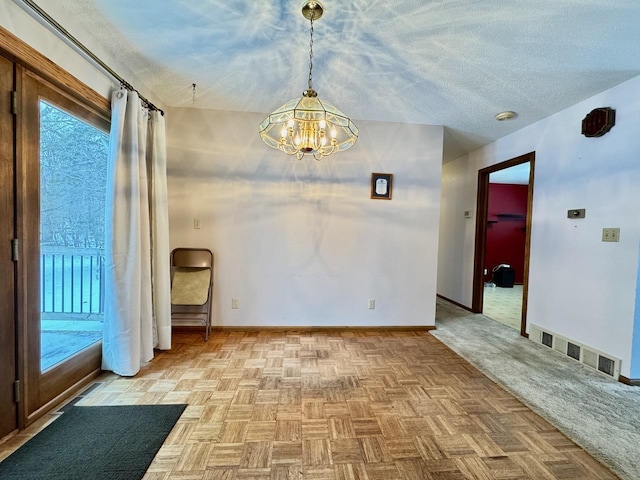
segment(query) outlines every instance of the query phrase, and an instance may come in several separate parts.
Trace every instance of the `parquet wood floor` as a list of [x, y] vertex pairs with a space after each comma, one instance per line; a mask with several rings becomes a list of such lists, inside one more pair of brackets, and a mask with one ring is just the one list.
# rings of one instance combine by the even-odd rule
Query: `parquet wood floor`
[[189, 405], [149, 468], [144, 480], [462, 480], [570, 480], [605, 480], [618, 478], [533, 412], [425, 331], [371, 330], [344, 330], [304, 331], [215, 331], [206, 344], [200, 334], [182, 333], [174, 335], [173, 350], [161, 353], [133, 379], [107, 375], [100, 378], [101, 386], [85, 397], [79, 405], [185, 403]]

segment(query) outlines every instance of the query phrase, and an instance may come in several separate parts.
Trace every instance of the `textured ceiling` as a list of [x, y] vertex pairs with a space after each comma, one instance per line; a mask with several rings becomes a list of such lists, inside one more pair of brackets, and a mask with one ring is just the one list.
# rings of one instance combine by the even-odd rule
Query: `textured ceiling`
[[[324, 0], [325, 15], [315, 23], [313, 84], [320, 97], [334, 104], [353, 119], [445, 125], [445, 161], [472, 150], [640, 74], [640, 0], [450, 0], [418, 1], [364, 0]], [[155, 96], [169, 106], [193, 107], [191, 85], [197, 83], [195, 108], [269, 113], [307, 88], [309, 23], [301, 14], [302, 0], [203, 0], [186, 2], [181, 0], [56, 0], [55, 9], [42, 0], [38, 3], [63, 25], [70, 17], [86, 31], [70, 32], [86, 43], [86, 34], [117, 54], [118, 59], [129, 66]], [[515, 110], [519, 116], [510, 122], [497, 122], [493, 116], [502, 110]]]

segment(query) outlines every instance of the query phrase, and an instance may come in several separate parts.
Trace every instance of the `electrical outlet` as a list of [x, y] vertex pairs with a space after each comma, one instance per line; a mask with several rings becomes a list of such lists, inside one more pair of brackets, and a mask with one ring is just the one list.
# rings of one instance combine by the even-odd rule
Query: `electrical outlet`
[[195, 229], [199, 229], [201, 228], [200, 219], [198, 218], [194, 218], [193, 221], [193, 228]]
[[605, 242], [619, 242], [620, 234], [620, 228], [603, 228], [602, 233], [602, 241]]
[[368, 308], [371, 309], [375, 309], [375, 299], [370, 299], [368, 304]]
[[239, 309], [239, 299], [235, 298], [232, 298], [231, 307], [233, 309]]

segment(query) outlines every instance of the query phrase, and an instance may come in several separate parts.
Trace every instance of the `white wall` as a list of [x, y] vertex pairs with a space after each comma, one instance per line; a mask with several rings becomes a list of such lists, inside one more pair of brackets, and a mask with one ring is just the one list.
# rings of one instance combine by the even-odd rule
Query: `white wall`
[[[441, 212], [440, 221], [437, 284], [437, 293], [462, 304], [472, 290], [475, 232], [475, 223], [473, 219], [475, 215], [476, 190], [468, 187], [478, 181], [476, 172], [469, 168], [465, 157], [458, 160], [444, 164], [442, 169]], [[466, 219], [464, 213], [467, 209], [470, 213], [470, 217]]]
[[[260, 140], [257, 129], [265, 114], [174, 108], [167, 113], [168, 177], [171, 247], [209, 247], [216, 256], [214, 324], [228, 326], [311, 326], [434, 325], [437, 244], [443, 127], [357, 121], [361, 136], [352, 149], [317, 162], [312, 158], [297, 160], [267, 146]], [[370, 176], [372, 172], [394, 173], [393, 200], [370, 200]], [[231, 309], [231, 298], [239, 299], [240, 309]], [[368, 299], [376, 299], [376, 310], [368, 310]], [[193, 218], [200, 218], [201, 229], [193, 229]]]
[[[640, 76], [447, 164], [443, 168], [442, 211], [439, 254], [438, 293], [466, 306], [471, 306], [474, 250], [475, 221], [464, 220], [462, 210], [475, 209], [478, 170], [532, 151], [536, 152], [531, 243], [528, 321], [623, 359], [621, 375], [630, 376], [631, 353], [640, 235], [638, 211], [640, 204], [640, 136], [637, 129], [640, 124]], [[606, 106], [616, 109], [616, 126], [601, 138], [587, 138], [581, 135], [581, 119], [594, 108]], [[602, 227], [621, 227], [620, 243], [602, 243], [601, 238]], [[567, 209], [586, 208], [586, 218], [581, 220], [567, 219]]]
[[636, 288], [636, 300], [634, 322], [635, 320], [632, 343], [631, 366], [630, 378], [635, 379], [640, 379], [640, 266], [639, 264]]

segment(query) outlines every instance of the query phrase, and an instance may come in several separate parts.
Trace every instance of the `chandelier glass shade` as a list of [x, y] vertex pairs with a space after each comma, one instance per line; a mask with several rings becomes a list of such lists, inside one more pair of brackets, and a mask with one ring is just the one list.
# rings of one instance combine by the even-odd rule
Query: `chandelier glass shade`
[[358, 129], [352, 121], [332, 104], [315, 96], [309, 96], [306, 90], [301, 98], [291, 100], [270, 114], [260, 125], [260, 134], [263, 141], [272, 148], [276, 148], [289, 155], [296, 155], [299, 160], [306, 154], [313, 154], [317, 160], [324, 156], [348, 149], [355, 144], [358, 134]]
[[321, 16], [323, 11], [320, 2], [309, 1], [303, 7], [303, 15], [311, 21], [311, 32], [309, 74], [309, 88], [303, 92], [302, 98], [292, 99], [270, 114], [260, 125], [259, 130], [262, 140], [269, 146], [277, 149], [289, 155], [294, 155], [301, 160], [305, 154], [311, 154], [317, 160], [337, 152], [346, 150], [356, 143], [358, 136], [358, 129], [351, 119], [329, 102], [319, 99], [316, 92], [312, 87], [313, 31], [313, 22]]

